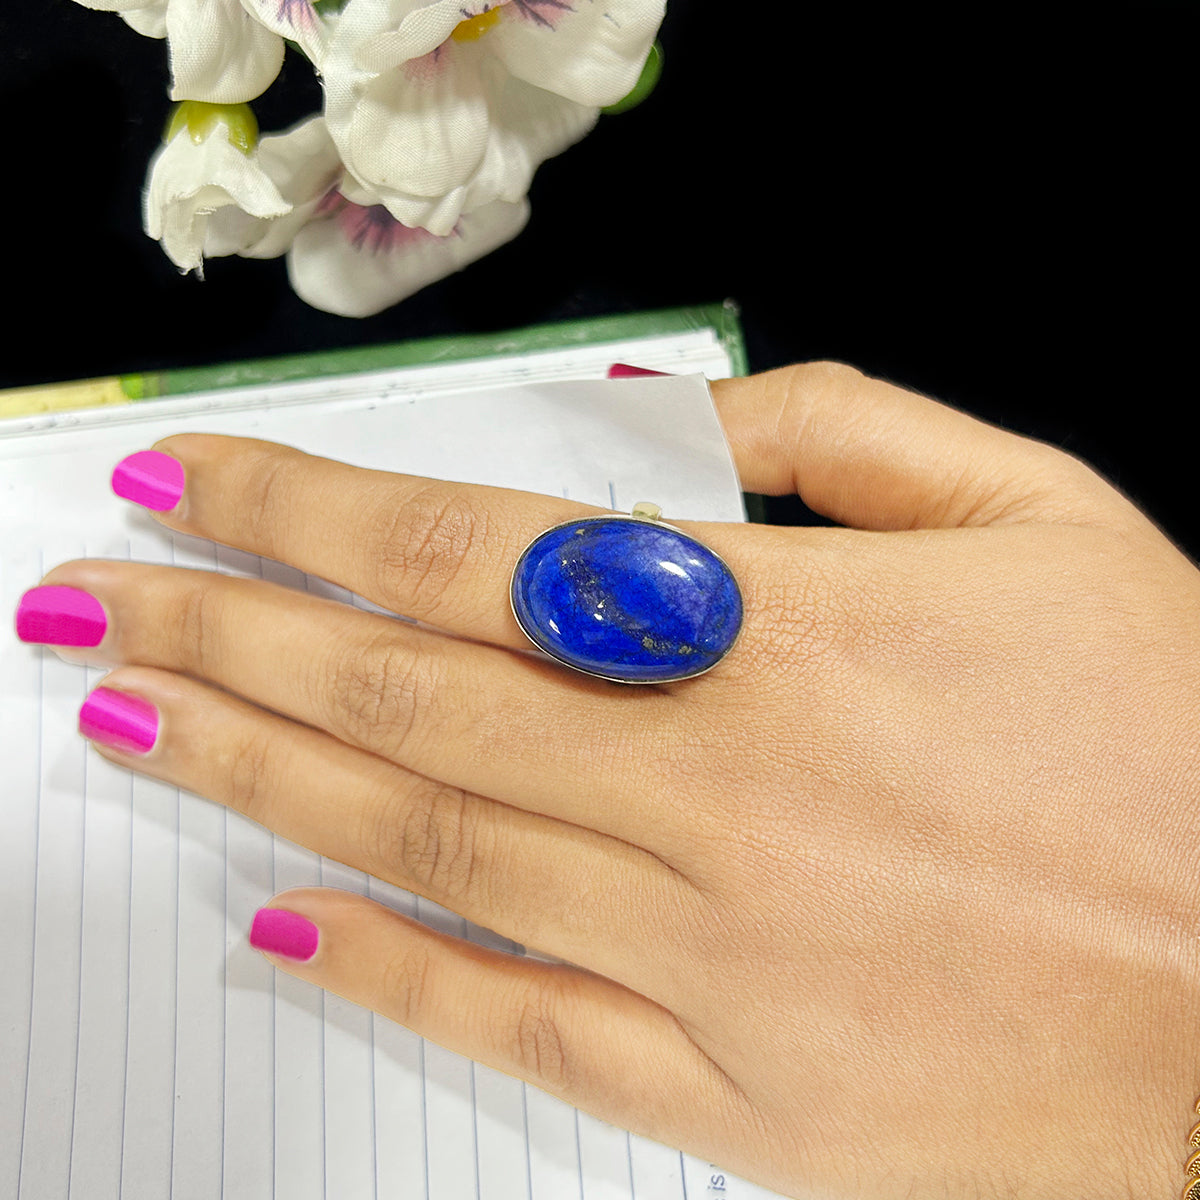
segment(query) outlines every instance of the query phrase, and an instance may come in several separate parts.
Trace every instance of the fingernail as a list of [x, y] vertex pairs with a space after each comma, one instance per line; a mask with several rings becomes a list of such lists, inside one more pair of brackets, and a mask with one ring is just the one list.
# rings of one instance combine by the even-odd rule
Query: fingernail
[[182, 464], [176, 459], [157, 451], [141, 451], [122, 459], [112, 473], [112, 489], [117, 495], [155, 511], [169, 511], [176, 506], [183, 493], [185, 480]]
[[95, 647], [102, 641], [107, 627], [105, 613], [99, 602], [87, 592], [70, 587], [49, 585], [33, 588], [23, 595], [16, 612], [16, 633], [22, 642], [62, 646]]
[[158, 714], [153, 705], [136, 696], [101, 686], [91, 693], [80, 710], [79, 719], [79, 731], [85, 737], [107, 747], [127, 753], [146, 754], [153, 748], [158, 732]]
[[294, 912], [280, 908], [263, 908], [258, 911], [253, 920], [249, 937], [250, 945], [261, 951], [301, 961], [308, 961], [316, 954], [319, 938], [319, 929], [314, 923]]
[[661, 376], [668, 373], [623, 363], [614, 363], [609, 366], [606, 374], [609, 379], [636, 377]]

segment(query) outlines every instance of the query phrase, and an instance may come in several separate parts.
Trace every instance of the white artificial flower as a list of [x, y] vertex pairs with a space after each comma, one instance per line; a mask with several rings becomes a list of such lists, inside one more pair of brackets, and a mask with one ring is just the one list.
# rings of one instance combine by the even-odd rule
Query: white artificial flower
[[322, 71], [325, 49], [337, 20], [337, 13], [328, 9], [320, 10], [314, 0], [240, 0], [241, 4], [263, 26], [285, 40], [295, 43], [312, 63], [318, 74]]
[[463, 215], [451, 233], [441, 236], [400, 224], [382, 205], [361, 206], [334, 192], [297, 234], [287, 257], [289, 276], [294, 291], [311, 306], [346, 317], [364, 317], [378, 313], [428, 285], [463, 268], [518, 236], [529, 218], [528, 201], [494, 201]]
[[183, 271], [195, 270], [202, 273], [203, 251], [209, 220], [222, 209], [230, 206], [261, 219], [283, 217], [292, 207], [259, 164], [254, 149], [256, 131], [252, 114], [246, 106], [216, 106], [190, 101], [180, 107], [170, 129], [167, 142], [152, 159], [144, 201], [144, 223], [147, 234], [160, 241], [167, 255]]
[[635, 86], [663, 15], [664, 0], [467, 0], [348, 0], [327, 47], [323, 67], [328, 127], [350, 175], [378, 195], [391, 213], [404, 223], [444, 235], [455, 227], [461, 214], [496, 199], [514, 201], [525, 195], [538, 164], [574, 143], [593, 127], [600, 107], [619, 101]]
[[307, 52], [318, 52], [323, 37], [316, 37], [321, 23], [307, 0], [150, 0], [76, 0], [88, 8], [117, 12], [139, 33], [168, 40], [172, 79], [171, 98], [175, 100], [200, 100], [221, 105], [252, 100], [268, 88], [278, 74], [285, 52], [284, 34], [300, 43]]
[[311, 306], [343, 316], [362, 317], [375, 314], [483, 256], [517, 236], [527, 222], [530, 207], [523, 197], [517, 202], [496, 201], [461, 216], [455, 227], [444, 237], [399, 223], [369, 192], [344, 177], [344, 167], [323, 120], [317, 116], [283, 134], [261, 138], [256, 155], [259, 168], [268, 174], [290, 206], [286, 214], [266, 218], [232, 208], [221, 209], [209, 224], [204, 250], [208, 256], [236, 254], [266, 259], [286, 253], [292, 289]]

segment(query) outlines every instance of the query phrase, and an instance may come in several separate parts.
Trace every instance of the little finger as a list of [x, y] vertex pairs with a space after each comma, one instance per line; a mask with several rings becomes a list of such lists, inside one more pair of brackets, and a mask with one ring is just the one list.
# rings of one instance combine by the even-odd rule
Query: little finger
[[614, 981], [570, 967], [507, 955], [441, 934], [361, 896], [327, 889], [299, 889], [279, 895], [257, 917], [250, 938], [278, 967], [376, 1011], [442, 1046], [530, 1083], [597, 1116], [686, 1151], [712, 1144], [716, 1132], [753, 1121], [755, 1116], [737, 1084], [697, 1045], [669, 1010]]

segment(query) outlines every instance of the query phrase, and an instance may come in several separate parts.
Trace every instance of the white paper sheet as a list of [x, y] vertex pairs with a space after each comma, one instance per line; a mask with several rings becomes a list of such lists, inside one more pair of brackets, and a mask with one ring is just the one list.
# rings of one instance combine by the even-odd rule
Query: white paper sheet
[[[493, 936], [430, 904], [275, 837], [238, 815], [160, 783], [122, 772], [89, 750], [74, 728], [78, 707], [102, 676], [17, 641], [10, 628], [0, 639], [0, 906], [7, 931], [0, 980], [0, 1196], [24, 1200], [681, 1200], [748, 1200], [769, 1195], [711, 1165], [613, 1128], [517, 1081], [456, 1056], [374, 1015], [274, 970], [244, 939], [254, 911], [276, 891], [304, 883], [355, 889], [455, 933], [488, 942]], [[0, 597], [7, 613], [52, 564], [77, 556], [117, 557], [258, 575], [355, 602], [345, 592], [286, 567], [163, 531], [144, 513], [110, 495], [112, 464], [169, 432], [188, 429], [260, 436], [368, 466], [535, 490], [625, 510], [642, 498], [660, 503], [667, 517], [742, 520], [737, 481], [704, 385], [697, 377], [477, 389], [480, 368], [457, 366], [433, 374], [407, 371], [306, 385], [177, 399], [137, 409], [10, 422], [0, 432], [0, 496], [4, 497]], [[711, 375], [727, 374], [728, 363], [716, 348], [690, 360]]]

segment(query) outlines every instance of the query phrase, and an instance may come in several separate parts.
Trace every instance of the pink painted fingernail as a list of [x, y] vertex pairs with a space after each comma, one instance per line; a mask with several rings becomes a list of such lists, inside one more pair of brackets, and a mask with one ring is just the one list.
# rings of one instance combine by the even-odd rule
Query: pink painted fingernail
[[154, 706], [136, 696], [100, 686], [87, 698], [79, 713], [79, 731], [85, 737], [107, 747], [128, 753], [145, 754], [153, 748], [158, 732], [158, 713]]
[[258, 911], [254, 917], [249, 937], [250, 945], [259, 950], [300, 961], [308, 961], [316, 954], [319, 938], [319, 930], [316, 924], [294, 912], [280, 908], [263, 908]]
[[85, 591], [65, 586], [48, 585], [31, 589], [23, 595], [16, 612], [16, 632], [22, 642], [60, 646], [95, 647], [102, 641], [107, 627], [106, 615], [98, 600]]
[[623, 363], [616, 363], [609, 366], [606, 374], [609, 379], [634, 377], [661, 376], [668, 373]]
[[185, 478], [182, 464], [176, 459], [157, 451], [141, 451], [122, 459], [113, 471], [112, 488], [117, 495], [155, 511], [168, 511], [174, 508], [183, 494]]

